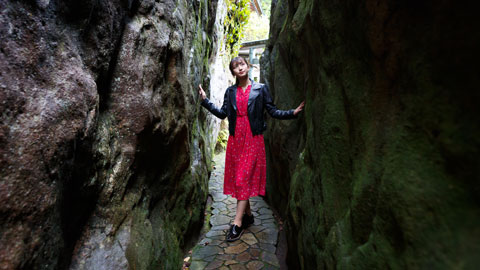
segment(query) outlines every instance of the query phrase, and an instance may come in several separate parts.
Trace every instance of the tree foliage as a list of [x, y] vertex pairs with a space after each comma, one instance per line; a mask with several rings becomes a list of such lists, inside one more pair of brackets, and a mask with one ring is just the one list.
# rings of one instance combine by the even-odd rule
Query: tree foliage
[[264, 15], [260, 16], [256, 13], [254, 11], [250, 16], [250, 18], [248, 22], [245, 27], [244, 34], [244, 38], [242, 42], [266, 39], [268, 38], [269, 30], [269, 19], [265, 16]]
[[260, 0], [260, 4], [263, 12], [263, 16], [264, 16], [268, 19], [270, 18], [271, 10], [271, 4], [272, 0]]
[[245, 33], [244, 38], [242, 42], [266, 39], [268, 38], [269, 30], [269, 20], [270, 16], [271, 0], [260, 0], [259, 2], [262, 8], [263, 13], [261, 16], [254, 12], [250, 16], [249, 20], [245, 28]]
[[227, 15], [224, 22], [225, 37], [226, 47], [232, 55], [236, 55], [240, 46], [241, 41], [244, 36], [244, 30], [250, 16], [250, 5], [249, 0], [226, 0], [227, 8]]

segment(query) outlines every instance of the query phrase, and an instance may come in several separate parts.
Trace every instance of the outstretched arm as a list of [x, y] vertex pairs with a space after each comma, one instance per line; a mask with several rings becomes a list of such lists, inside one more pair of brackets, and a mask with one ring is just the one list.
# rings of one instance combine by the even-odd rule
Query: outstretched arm
[[282, 119], [292, 119], [296, 118], [297, 114], [303, 109], [303, 106], [304, 102], [298, 107], [294, 110], [295, 109], [287, 110], [280, 110], [276, 107], [268, 90], [268, 87], [265, 85], [262, 89], [263, 93], [264, 105], [267, 111], [273, 118]]
[[227, 117], [227, 103], [228, 99], [227, 90], [225, 93], [224, 100], [223, 104], [221, 108], [219, 108], [209, 100], [206, 96], [205, 92], [202, 87], [203, 86], [199, 85], [199, 94], [202, 101], [201, 104], [204, 107], [217, 117], [221, 119], [223, 119]]

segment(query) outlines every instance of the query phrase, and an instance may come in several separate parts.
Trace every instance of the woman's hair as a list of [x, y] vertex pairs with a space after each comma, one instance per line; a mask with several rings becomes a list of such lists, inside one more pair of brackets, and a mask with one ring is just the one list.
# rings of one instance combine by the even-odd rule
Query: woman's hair
[[252, 67], [251, 65], [246, 58], [241, 56], [236, 56], [238, 57], [233, 58], [230, 63], [229, 65], [229, 69], [230, 69], [232, 75], [234, 75], [233, 69], [235, 68], [236, 64], [242, 61], [243, 60], [247, 65], [250, 69]]

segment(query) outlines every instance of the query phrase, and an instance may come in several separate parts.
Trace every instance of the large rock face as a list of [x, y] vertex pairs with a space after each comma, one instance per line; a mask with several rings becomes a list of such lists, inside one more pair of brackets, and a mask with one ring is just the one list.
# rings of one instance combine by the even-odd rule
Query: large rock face
[[207, 67], [217, 42], [213, 33], [217, 1], [151, 0], [51, 1], [47, 0], [15, 1], [0, 0], [0, 109], [2, 113], [0, 129], [0, 269], [180, 269], [182, 255], [191, 237], [198, 233], [202, 223], [204, 203], [207, 195], [207, 171], [211, 146], [207, 144], [208, 130], [204, 121], [206, 114], [200, 110], [196, 87], [207, 75]]
[[[220, 107], [222, 106], [224, 99], [224, 95], [227, 88], [234, 83], [234, 79], [228, 67], [230, 59], [226, 58], [229, 56], [225, 48], [226, 42], [219, 41], [217, 44], [214, 56], [209, 66], [210, 81], [210, 85], [203, 85], [204, 89], [207, 93], [210, 101]], [[225, 0], [219, 0], [217, 4], [215, 27], [214, 33], [219, 37], [223, 38], [224, 34], [224, 21], [227, 14], [227, 6]], [[207, 136], [208, 145], [215, 146], [217, 141], [218, 134], [220, 130], [222, 120], [210, 113], [207, 113], [207, 119], [209, 134], [211, 136]], [[222, 121], [225, 123], [226, 119]]]
[[269, 177], [268, 194], [271, 203], [284, 213], [288, 224], [289, 260], [292, 267], [304, 269], [476, 269], [480, 261], [480, 208], [479, 149], [480, 143], [478, 73], [480, 33], [477, 29], [479, 18], [473, 6], [455, 1], [352, 1], [278, 0], [273, 4], [270, 38], [263, 65], [277, 105], [283, 108], [292, 108], [305, 99], [307, 103], [302, 117], [297, 121], [271, 121], [266, 137], [268, 149]]

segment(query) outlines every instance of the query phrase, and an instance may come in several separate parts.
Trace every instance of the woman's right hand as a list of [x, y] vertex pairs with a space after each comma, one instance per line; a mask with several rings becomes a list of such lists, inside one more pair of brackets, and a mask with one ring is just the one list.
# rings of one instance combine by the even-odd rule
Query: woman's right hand
[[206, 94], [201, 85], [200, 83], [199, 88], [199, 94], [201, 98], [202, 102], [205, 98], [206, 100]]
[[294, 111], [294, 115], [296, 115], [302, 111], [305, 105], [305, 101], [303, 101]]

